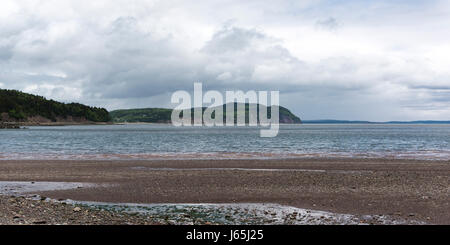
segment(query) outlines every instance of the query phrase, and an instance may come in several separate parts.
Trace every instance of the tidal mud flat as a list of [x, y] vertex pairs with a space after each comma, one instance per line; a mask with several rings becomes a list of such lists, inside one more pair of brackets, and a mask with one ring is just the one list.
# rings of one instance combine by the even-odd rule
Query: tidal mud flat
[[402, 220], [382, 215], [372, 215], [358, 216], [303, 209], [276, 204], [245, 203], [233, 204], [144, 204], [122, 203], [107, 203], [83, 201], [65, 200], [61, 199], [57, 200], [31, 193], [53, 190], [63, 190], [96, 187], [92, 184], [64, 182], [0, 182], [0, 207], [2, 214], [0, 218], [1, 224], [32, 224], [36, 225], [51, 224], [67, 225], [72, 224], [120, 224], [135, 225], [139, 224], [178, 225], [317, 225], [352, 225], [375, 224], [426, 224], [422, 222], [413, 220]]
[[[119, 161], [0, 161], [0, 180], [7, 181], [0, 184], [3, 194], [0, 199], [3, 217], [1, 223], [9, 224], [18, 223], [31, 224], [35, 223], [56, 224], [449, 224], [450, 163], [443, 161], [421, 161], [377, 159], [281, 159], [277, 160], [253, 160]], [[27, 212], [30, 216], [37, 215], [41, 220], [28, 219]], [[82, 214], [90, 214], [83, 218], [73, 218]], [[17, 183], [16, 187], [11, 187], [11, 182]], [[35, 185], [32, 189], [26, 185]]]

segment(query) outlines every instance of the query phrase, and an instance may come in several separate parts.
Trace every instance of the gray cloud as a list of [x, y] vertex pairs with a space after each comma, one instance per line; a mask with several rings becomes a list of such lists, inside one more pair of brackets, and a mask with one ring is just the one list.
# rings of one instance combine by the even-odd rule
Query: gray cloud
[[263, 41], [267, 39], [265, 35], [255, 30], [248, 30], [231, 26], [226, 26], [217, 32], [213, 35], [211, 40], [207, 42], [203, 49], [204, 52], [211, 54], [221, 54], [232, 53], [230, 54], [241, 52], [252, 48], [252, 45], [259, 41]]
[[[281, 101], [295, 112], [307, 118], [393, 119], [444, 119], [443, 111], [449, 113], [448, 92], [450, 47], [446, 41], [450, 37], [429, 27], [450, 24], [449, 18], [430, 17], [417, 22], [419, 14], [431, 14], [440, 9], [448, 9], [448, 5], [429, 5], [423, 13], [409, 7], [407, 16], [401, 6], [384, 3], [391, 8], [374, 8], [378, 15], [365, 11], [369, 6], [360, 3], [353, 6], [355, 11], [348, 13], [323, 2], [307, 1], [301, 5], [287, 1], [276, 5], [259, 1], [232, 1], [226, 6], [219, 1], [210, 1], [193, 5], [184, 2], [151, 4], [137, 1], [133, 4], [102, 2], [100, 8], [92, 3], [65, 0], [51, 5], [28, 6], [24, 1], [7, 1], [0, 15], [0, 85], [5, 88], [18, 89], [65, 101], [76, 101], [114, 109], [120, 108], [169, 106], [171, 92], [178, 90], [192, 90], [192, 82], [204, 82], [205, 89], [224, 90], [236, 89], [249, 90], [281, 90]], [[401, 21], [394, 18], [401, 15]]]

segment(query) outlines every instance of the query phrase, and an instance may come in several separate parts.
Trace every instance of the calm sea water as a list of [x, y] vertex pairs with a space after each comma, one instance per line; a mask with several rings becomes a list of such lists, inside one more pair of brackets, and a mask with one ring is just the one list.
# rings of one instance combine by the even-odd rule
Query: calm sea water
[[274, 138], [259, 138], [259, 128], [243, 127], [219, 127], [215, 128], [197, 127], [188, 127], [176, 128], [170, 125], [116, 125], [94, 126], [36, 127], [31, 127], [25, 130], [0, 130], [0, 159], [138, 159], [181, 158], [268, 158], [291, 157], [377, 157], [424, 159], [441, 159], [450, 160], [450, 125], [358, 125], [282, 125], [279, 135]]

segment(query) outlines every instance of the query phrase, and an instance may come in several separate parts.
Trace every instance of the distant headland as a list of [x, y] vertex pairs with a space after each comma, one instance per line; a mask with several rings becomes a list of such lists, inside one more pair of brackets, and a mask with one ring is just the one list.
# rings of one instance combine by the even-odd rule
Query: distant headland
[[21, 92], [16, 90], [8, 90], [0, 89], [0, 128], [16, 128], [19, 126], [28, 125], [53, 125], [82, 124], [104, 123], [112, 121], [108, 112], [105, 108], [92, 107], [77, 103], [70, 103], [68, 104], [46, 99], [44, 97]]
[[[10, 90], [0, 89], [0, 128], [16, 128], [22, 126], [45, 125], [67, 125], [90, 124], [121, 123], [170, 123], [173, 109], [161, 108], [128, 109], [124, 110], [116, 110], [109, 112], [104, 108], [93, 107], [77, 103], [63, 103], [47, 99], [41, 96], [30, 94], [15, 90]], [[279, 106], [279, 117], [280, 123], [289, 124], [297, 124], [302, 122], [301, 119], [284, 107]], [[247, 116], [249, 105], [245, 104], [245, 112]], [[239, 113], [235, 106], [235, 117]], [[258, 110], [262, 106], [258, 105]], [[270, 118], [270, 108], [268, 114]]]
[[[111, 111], [110, 114], [113, 122], [118, 123], [125, 123], [123, 122], [132, 123], [146, 122], [149, 123], [170, 123], [171, 121], [172, 109], [158, 108], [145, 108], [141, 109], [135, 109], [119, 110]], [[279, 119], [280, 123], [287, 124], [298, 124], [302, 123], [301, 119], [295, 115], [286, 108], [279, 106]], [[242, 113], [237, 111], [237, 106], [238, 102], [233, 104], [229, 104], [223, 105], [223, 116], [225, 122], [226, 114], [226, 106], [234, 106], [234, 114], [235, 120], [237, 114]], [[246, 122], [248, 122], [249, 108], [248, 102], [245, 106], [245, 111], [241, 112], [246, 115]], [[259, 112], [261, 105], [257, 104], [257, 109]], [[191, 113], [194, 114], [194, 108], [191, 108]], [[268, 110], [268, 115], [270, 118], [270, 107]], [[205, 111], [207, 107], [203, 107], [203, 111]], [[267, 109], [265, 105], [263, 109]]]
[[[85, 105], [78, 103], [65, 103], [49, 100], [41, 96], [29, 94], [15, 90], [0, 89], [0, 128], [18, 128], [21, 126], [46, 125], [67, 125], [90, 124], [123, 123], [170, 123], [171, 119], [172, 109], [162, 108], [153, 108], [131, 109], [116, 110], [109, 112], [104, 108], [94, 107]], [[356, 120], [336, 120], [332, 119], [310, 120], [302, 120], [285, 107], [279, 106], [280, 119], [280, 123], [287, 124], [297, 124], [301, 123], [306, 124], [450, 124], [450, 121], [440, 120], [397, 121], [376, 122]], [[247, 114], [248, 112], [248, 103], [245, 108]]]

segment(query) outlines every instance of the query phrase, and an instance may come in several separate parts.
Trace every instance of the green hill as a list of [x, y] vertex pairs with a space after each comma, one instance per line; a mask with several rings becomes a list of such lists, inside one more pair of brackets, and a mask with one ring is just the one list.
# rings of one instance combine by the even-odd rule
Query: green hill
[[130, 122], [134, 123], [136, 122], [159, 123], [170, 123], [171, 119], [172, 109], [156, 108], [146, 108], [144, 109], [132, 109], [120, 110], [110, 111], [110, 115], [114, 123], [115, 122]]
[[[110, 114], [113, 121], [118, 123], [125, 122], [134, 123], [138, 122], [155, 123], [170, 123], [171, 119], [172, 109], [156, 108], [144, 108], [142, 109], [131, 109], [119, 110], [111, 111]], [[291, 123], [289, 124], [301, 123], [301, 120], [287, 109], [280, 106], [279, 110], [280, 116], [280, 123]], [[249, 105], [246, 103], [245, 108], [246, 122], [248, 122], [248, 117]], [[237, 103], [235, 103], [235, 119], [237, 114], [244, 113], [237, 111]], [[224, 122], [226, 117], [226, 110], [225, 104], [223, 109], [224, 115]], [[270, 117], [270, 107], [267, 115]], [[192, 107], [191, 112], [193, 116], [194, 110]], [[259, 112], [260, 105], [258, 105], [257, 108]], [[263, 109], [266, 109], [265, 105]], [[203, 112], [204, 110], [207, 108], [203, 108]]]
[[[131, 122], [164, 123], [170, 123], [171, 119], [172, 109], [154, 108], [119, 110], [109, 112], [103, 108], [92, 107], [76, 103], [63, 103], [52, 100], [48, 100], [44, 97], [21, 92], [16, 90], [8, 90], [0, 89], [0, 124], [7, 125], [7, 123], [35, 124], [48, 123], [78, 123], [101, 122]], [[301, 123], [301, 120], [284, 107], [279, 107], [280, 123]], [[235, 109], [235, 122], [238, 114], [245, 113], [246, 117], [246, 123], [248, 119], [249, 104], [245, 104], [245, 112], [237, 111], [237, 103], [234, 103]], [[224, 115], [224, 122], [226, 117], [226, 109], [224, 104]], [[270, 107], [267, 114], [270, 118]], [[191, 111], [192, 115], [194, 111], [192, 107]], [[258, 111], [261, 106], [257, 105]]]
[[80, 122], [84, 121], [91, 122], [105, 122], [110, 121], [110, 117], [108, 111], [102, 108], [92, 107], [76, 103], [66, 104], [52, 100], [48, 100], [41, 96], [38, 96], [14, 90], [8, 90], [0, 89], [0, 122], [21, 122], [40, 121], [44, 122], [48, 121], [53, 122]]

